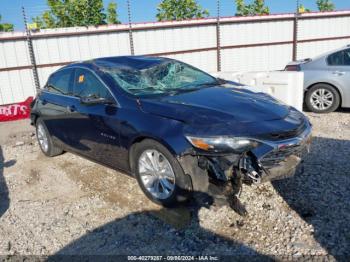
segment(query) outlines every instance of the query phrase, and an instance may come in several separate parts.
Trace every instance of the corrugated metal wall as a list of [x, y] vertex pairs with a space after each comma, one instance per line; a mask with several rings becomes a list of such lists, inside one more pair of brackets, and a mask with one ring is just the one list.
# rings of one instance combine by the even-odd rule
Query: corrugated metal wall
[[[311, 58], [336, 48], [344, 46], [350, 43], [350, 15], [345, 15], [348, 13], [344, 11], [344, 16], [336, 17], [326, 17], [311, 19], [299, 20], [298, 39], [301, 43], [298, 44], [298, 58]], [[312, 40], [316, 40], [318, 39], [322, 41], [309, 41]], [[329, 40], [321, 40], [325, 38]]]
[[[0, 104], [3, 104], [22, 101], [29, 96], [32, 96], [35, 91], [34, 83], [31, 69], [21, 69], [17, 67], [21, 67], [30, 65], [29, 55], [26, 40], [11, 40], [11, 39], [4, 41], [3, 39], [7, 37], [15, 38], [20, 37], [24, 37], [24, 33], [17, 32], [15, 33], [6, 33], [0, 34]], [[10, 68], [12, 70], [5, 70]]]
[[[293, 29], [295, 20], [292, 14], [255, 17], [230, 17], [221, 19], [220, 33], [221, 41], [221, 71], [265, 71], [282, 69], [293, 58]], [[43, 30], [32, 34], [32, 41], [41, 85], [44, 85], [50, 73], [66, 63], [106, 56], [129, 55], [130, 49], [128, 25], [115, 25], [86, 28], [70, 28]], [[132, 24], [135, 51], [136, 55], [146, 54], [166, 56], [181, 60], [210, 72], [217, 71], [217, 46], [216, 19], [201, 19], [192, 21]], [[0, 104], [4, 104], [22, 101], [31, 95], [35, 95], [35, 88], [25, 35], [21, 32], [0, 34]], [[299, 20], [297, 58], [311, 57], [347, 44], [350, 39], [350, 11], [304, 14]]]

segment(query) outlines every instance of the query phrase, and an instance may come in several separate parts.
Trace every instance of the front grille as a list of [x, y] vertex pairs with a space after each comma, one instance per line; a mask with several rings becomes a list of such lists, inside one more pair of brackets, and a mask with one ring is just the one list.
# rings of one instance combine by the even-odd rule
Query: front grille
[[300, 144], [298, 145], [291, 145], [278, 149], [272, 151], [265, 155], [260, 161], [262, 165], [266, 168], [270, 168], [276, 166], [283, 161], [288, 157], [293, 155], [300, 156], [303, 152], [306, 147], [306, 144]]
[[304, 132], [307, 127], [307, 125], [305, 121], [300, 126], [294, 129], [282, 132], [270, 133], [262, 136], [262, 139], [270, 140], [271, 141], [282, 140], [296, 137], [302, 133]]

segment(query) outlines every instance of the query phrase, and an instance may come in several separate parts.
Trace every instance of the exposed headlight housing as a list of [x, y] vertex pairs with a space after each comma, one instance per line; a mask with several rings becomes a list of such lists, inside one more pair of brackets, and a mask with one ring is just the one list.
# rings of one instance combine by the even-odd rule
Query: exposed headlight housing
[[187, 140], [196, 148], [200, 149], [204, 151], [213, 152], [233, 152], [240, 153], [251, 150], [259, 145], [259, 142], [255, 141], [251, 139], [238, 137], [204, 137], [186, 136]]

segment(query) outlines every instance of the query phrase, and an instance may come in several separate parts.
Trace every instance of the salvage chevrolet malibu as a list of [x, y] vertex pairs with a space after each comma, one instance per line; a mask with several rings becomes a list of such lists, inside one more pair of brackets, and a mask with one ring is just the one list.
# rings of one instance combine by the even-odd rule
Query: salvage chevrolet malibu
[[157, 203], [168, 206], [188, 199], [192, 192], [204, 192], [214, 197], [245, 182], [249, 184], [278, 179], [293, 175], [301, 160], [301, 154], [308, 146], [311, 138], [311, 124], [305, 116], [294, 108], [286, 105], [266, 94], [250, 92], [235, 83], [215, 78], [208, 74], [187, 64], [171, 59], [140, 56], [102, 58], [71, 64], [60, 69], [52, 74], [44, 88], [37, 96], [32, 104], [31, 121], [36, 127], [37, 138], [41, 149], [44, 154], [51, 157], [69, 151], [135, 176], [141, 188], [148, 198]]

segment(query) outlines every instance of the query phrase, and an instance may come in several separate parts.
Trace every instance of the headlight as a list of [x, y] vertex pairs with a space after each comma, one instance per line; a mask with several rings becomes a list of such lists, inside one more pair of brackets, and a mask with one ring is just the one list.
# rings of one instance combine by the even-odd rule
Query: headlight
[[249, 139], [245, 138], [233, 137], [235, 138], [229, 137], [200, 137], [186, 136], [187, 140], [195, 147], [202, 150], [206, 151], [217, 152], [235, 152], [240, 153], [251, 150], [259, 145], [259, 142]]

